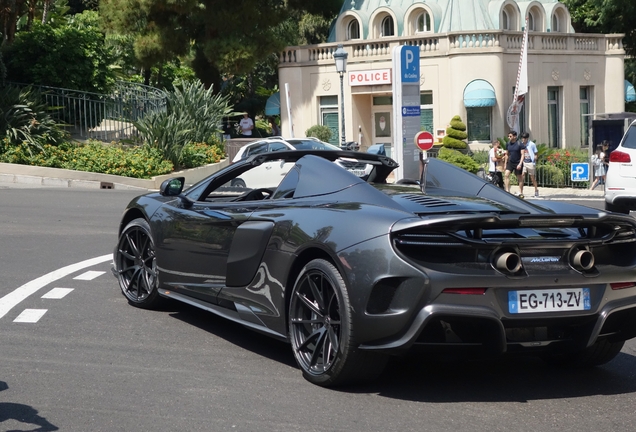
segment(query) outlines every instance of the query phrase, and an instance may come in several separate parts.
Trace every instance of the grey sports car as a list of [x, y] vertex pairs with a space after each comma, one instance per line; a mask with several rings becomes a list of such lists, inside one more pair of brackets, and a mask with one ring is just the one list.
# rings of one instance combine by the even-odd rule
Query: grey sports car
[[[307, 150], [256, 155], [224, 169], [185, 190], [183, 177], [166, 181], [159, 192], [138, 197], [127, 206], [120, 224], [113, 269], [122, 291], [132, 305], [150, 309], [166, 298], [191, 304], [289, 343], [305, 379], [324, 387], [374, 378], [383, 370], [390, 355], [401, 355], [411, 350], [477, 356], [497, 356], [510, 353], [543, 357], [546, 361], [569, 365], [598, 365], [612, 360], [620, 351], [625, 341], [636, 336], [636, 221], [631, 217], [560, 202], [520, 200], [470, 173], [435, 158], [421, 161], [420, 178], [391, 183], [386, 180], [397, 164], [388, 157], [354, 152]], [[252, 183], [243, 188], [231, 187], [233, 178], [252, 178], [246, 172], [285, 167], [276, 186], [264, 188]], [[371, 164], [374, 168], [366, 178], [359, 178], [337, 165], [336, 160]]]

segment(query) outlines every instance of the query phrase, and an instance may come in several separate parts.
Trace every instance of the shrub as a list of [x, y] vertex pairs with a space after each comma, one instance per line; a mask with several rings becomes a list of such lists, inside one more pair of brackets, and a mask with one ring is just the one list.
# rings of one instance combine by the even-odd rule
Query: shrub
[[446, 130], [446, 134], [442, 141], [443, 147], [451, 149], [463, 149], [467, 148], [467, 143], [463, 140], [467, 140], [466, 126], [461, 120], [460, 116], [457, 115], [452, 118], [450, 122], [450, 126]]
[[224, 157], [224, 150], [220, 147], [216, 145], [211, 145], [204, 143], [190, 143], [185, 145], [181, 153], [182, 165], [183, 168], [192, 168], [218, 162]]
[[163, 112], [155, 112], [134, 123], [144, 144], [160, 151], [164, 158], [171, 161], [175, 167], [182, 167], [182, 150], [188, 143], [203, 143], [214, 144], [218, 142], [218, 136], [222, 131], [220, 127], [224, 116], [234, 115], [229, 105], [229, 100], [227, 96], [213, 95], [211, 86], [207, 91], [201, 82], [185, 82], [172, 92], [168, 93], [168, 110]]
[[545, 184], [558, 187], [565, 185], [565, 176], [563, 170], [551, 164], [538, 164], [536, 167], [536, 175], [538, 179], [542, 179]]
[[461, 152], [443, 147], [440, 149], [437, 158], [443, 160], [468, 171], [472, 173], [477, 173], [480, 167], [478, 163], [473, 160], [470, 156], [462, 154]]
[[4, 58], [7, 71], [7, 80], [19, 82], [72, 89], [98, 93], [108, 93], [108, 89], [114, 82], [114, 73], [109, 66], [111, 62], [111, 55], [104, 42], [104, 35], [99, 28], [98, 15], [96, 11], [86, 11], [70, 18], [66, 24], [57, 27], [34, 22], [30, 31], [18, 32], [12, 45], [7, 45], [4, 51]]
[[0, 131], [7, 139], [9, 144], [19, 145], [25, 142], [27, 152], [42, 151], [44, 144], [56, 144], [66, 137], [65, 131], [49, 116], [49, 108], [43, 103], [39, 92], [29, 87], [20, 88], [12, 85], [0, 86]]
[[314, 137], [324, 142], [329, 142], [330, 138], [331, 140], [332, 133], [331, 129], [327, 126], [321, 125], [315, 125], [307, 129], [305, 133], [306, 137]]

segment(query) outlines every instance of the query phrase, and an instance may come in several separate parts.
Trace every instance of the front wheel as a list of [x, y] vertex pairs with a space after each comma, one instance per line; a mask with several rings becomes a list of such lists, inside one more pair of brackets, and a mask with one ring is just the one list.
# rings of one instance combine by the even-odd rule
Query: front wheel
[[317, 259], [308, 263], [301, 272], [292, 291], [289, 310], [289, 330], [294, 356], [306, 379], [315, 384], [327, 387], [371, 379], [380, 374], [384, 368], [387, 359], [385, 355], [358, 350], [355, 337], [355, 329], [352, 324], [352, 309], [344, 281], [337, 269], [329, 261]]
[[154, 244], [149, 224], [145, 219], [139, 218], [130, 222], [123, 231], [120, 237], [114, 259], [120, 287], [124, 295], [132, 305], [143, 308], [152, 308], [157, 306], [160, 300], [157, 288], [158, 278]]

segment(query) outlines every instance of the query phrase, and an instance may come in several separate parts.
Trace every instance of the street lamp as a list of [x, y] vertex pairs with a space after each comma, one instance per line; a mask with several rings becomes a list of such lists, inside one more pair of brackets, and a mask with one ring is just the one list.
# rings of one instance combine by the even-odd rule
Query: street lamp
[[340, 76], [341, 102], [341, 135], [340, 139], [341, 143], [341, 148], [345, 148], [346, 144], [345, 139], [345, 124], [344, 101], [344, 89], [343, 78], [346, 71], [346, 66], [348, 54], [344, 49], [342, 44], [339, 44], [336, 51], [332, 54], [335, 61], [336, 69]]

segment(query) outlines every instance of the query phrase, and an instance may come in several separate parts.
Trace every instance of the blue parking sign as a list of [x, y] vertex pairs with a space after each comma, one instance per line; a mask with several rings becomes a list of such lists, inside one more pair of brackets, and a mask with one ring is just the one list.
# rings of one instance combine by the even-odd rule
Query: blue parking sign
[[590, 174], [589, 167], [589, 163], [571, 163], [571, 182], [584, 181], [589, 181]]

